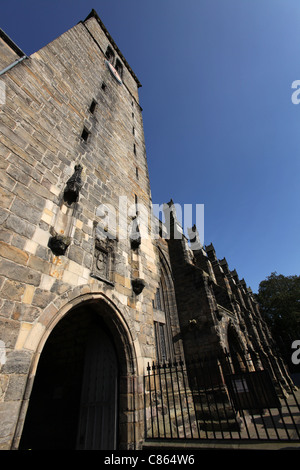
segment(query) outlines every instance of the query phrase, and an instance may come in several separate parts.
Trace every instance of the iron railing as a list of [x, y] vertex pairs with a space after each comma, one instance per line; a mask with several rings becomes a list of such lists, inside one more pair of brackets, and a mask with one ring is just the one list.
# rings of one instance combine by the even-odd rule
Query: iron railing
[[186, 363], [180, 361], [148, 364], [147, 373], [144, 378], [145, 428], [145, 439], [247, 439], [300, 441], [300, 409], [299, 405], [300, 391], [296, 388], [286, 372], [284, 364], [277, 359], [264, 357], [232, 357], [226, 353], [222, 357], [208, 356]]

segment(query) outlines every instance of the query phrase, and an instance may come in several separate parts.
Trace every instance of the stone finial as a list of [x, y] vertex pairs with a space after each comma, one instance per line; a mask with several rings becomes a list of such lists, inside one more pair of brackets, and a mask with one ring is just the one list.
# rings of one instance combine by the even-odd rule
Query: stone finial
[[223, 259], [219, 260], [219, 263], [223, 270], [225, 274], [230, 274], [230, 272], [226, 258], [224, 257]]
[[237, 283], [239, 282], [239, 278], [236, 270], [235, 269], [231, 271], [230, 272], [230, 273], [232, 277], [236, 282]]
[[[171, 199], [169, 203], [165, 203], [163, 206], [163, 209], [165, 217], [165, 226], [168, 234], [171, 238], [178, 239], [182, 239], [183, 235], [183, 230], [181, 224], [178, 220], [176, 210], [176, 203], [175, 205], [172, 199]], [[178, 207], [180, 208], [179, 204]]]
[[215, 249], [212, 243], [209, 245], [205, 246], [205, 250], [208, 256], [211, 261], [218, 261], [217, 258], [216, 254]]
[[203, 247], [202, 243], [201, 243], [198, 231], [195, 224], [194, 224], [192, 228], [187, 228], [188, 234], [189, 236], [191, 249], [194, 251], [197, 250], [201, 250]]
[[213, 244], [211, 243], [210, 245], [206, 245], [205, 248], [207, 252], [211, 252], [211, 251], [215, 252], [215, 250]]

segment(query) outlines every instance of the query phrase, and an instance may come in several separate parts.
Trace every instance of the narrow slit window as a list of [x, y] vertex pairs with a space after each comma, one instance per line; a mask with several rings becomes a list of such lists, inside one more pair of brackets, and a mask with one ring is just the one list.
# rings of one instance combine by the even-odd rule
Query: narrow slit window
[[162, 307], [161, 303], [160, 288], [157, 288], [155, 295], [155, 298], [153, 300], [153, 306], [154, 308], [159, 310], [163, 310]]
[[89, 111], [92, 113], [90, 114], [94, 114], [97, 104], [98, 103], [94, 100], [93, 100], [90, 106]]
[[114, 61], [115, 54], [114, 53], [111, 47], [109, 46], [108, 45], [106, 52], [106, 54], [105, 54], [108, 61], [113, 65]]
[[136, 155], [136, 144], [134, 144], [133, 147], [134, 154]]
[[88, 138], [89, 138], [90, 132], [84, 127], [83, 131], [82, 132], [81, 137], [83, 141], [87, 142]]
[[171, 359], [171, 356], [169, 352], [168, 344], [166, 334], [167, 336], [166, 326], [165, 324], [158, 322], [154, 322], [155, 339], [156, 345], [156, 350], [157, 358], [160, 363], [162, 363]]
[[135, 127], [133, 127], [132, 130], [133, 135], [135, 135]]
[[165, 329], [165, 325], [161, 323], [159, 323], [159, 331], [160, 347], [161, 359], [162, 361], [166, 361], [167, 359], [167, 351], [166, 338]]
[[137, 166], [136, 168], [136, 177], [138, 180], [139, 176], [139, 171]]
[[119, 59], [116, 59], [116, 61], [115, 68], [121, 79], [122, 79], [123, 75], [123, 67]]
[[170, 305], [168, 292], [166, 292], [166, 286], [165, 282], [164, 275], [162, 275], [161, 280], [155, 294], [153, 301], [153, 305], [154, 309], [165, 313], [165, 321], [159, 320], [154, 322], [156, 338], [157, 359], [159, 362], [167, 360], [172, 360], [174, 357], [174, 349], [173, 336], [171, 324], [171, 319], [169, 307]]
[[106, 91], [107, 86], [105, 82], [103, 82], [101, 86], [101, 89], [104, 91]]

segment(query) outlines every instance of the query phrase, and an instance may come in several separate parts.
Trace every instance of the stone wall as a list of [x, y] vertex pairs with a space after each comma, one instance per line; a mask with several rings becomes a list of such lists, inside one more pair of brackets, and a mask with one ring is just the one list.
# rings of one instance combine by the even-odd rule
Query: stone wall
[[7, 67], [17, 60], [18, 60], [25, 55], [4, 31], [0, 28], [0, 71], [4, 70]]
[[[174, 282], [180, 327], [185, 354], [185, 358], [188, 362], [196, 357], [206, 357], [213, 355], [226, 358], [228, 353], [233, 360], [244, 357], [257, 366], [257, 353], [265, 358], [263, 367], [269, 370], [276, 386], [279, 376], [283, 389], [290, 389], [291, 379], [282, 360], [277, 354], [276, 347], [266, 323], [260, 313], [259, 306], [254, 297], [251, 288], [247, 287], [245, 280], [240, 280], [236, 271], [229, 269], [226, 259], [218, 260], [213, 244], [203, 247], [200, 242], [196, 226], [188, 230], [190, 239], [176, 237], [182, 230], [177, 220], [175, 207], [172, 201], [166, 205], [165, 214], [170, 223], [168, 245], [171, 267], [174, 278]], [[240, 367], [237, 360], [236, 365]]]
[[[142, 376], [145, 362], [155, 358], [152, 302], [159, 274], [156, 249], [150, 238], [143, 238], [138, 248], [132, 248], [127, 230], [132, 222], [132, 207], [137, 201], [150, 208], [150, 190], [143, 131], [142, 112], [138, 100], [139, 82], [115, 45], [94, 14], [87, 21], [81, 22], [2, 76], [6, 86], [6, 103], [1, 112], [1, 164], [0, 187], [1, 197], [0, 268], [1, 308], [0, 323], [1, 339], [5, 344], [7, 362], [2, 365], [0, 409], [1, 416], [0, 445], [9, 449], [13, 440], [28, 375], [34, 376], [38, 352], [64, 307], [67, 311], [74, 299], [100, 292], [119, 309], [124, 320], [132, 329], [134, 338], [131, 345], [136, 361], [135, 376]], [[110, 257], [109, 275], [101, 277], [95, 273], [95, 241], [100, 234], [108, 234], [107, 220], [98, 208], [101, 204], [115, 209], [118, 216], [123, 217], [125, 231], [118, 232], [111, 251], [102, 253]], [[109, 44], [123, 65], [122, 84], [118, 83], [107, 66], [105, 53]], [[80, 186], [76, 200], [67, 200], [65, 196], [66, 185], [75, 174], [77, 165], [81, 165]], [[49, 243], [51, 238], [66, 243], [64, 254], [58, 254]], [[140, 295], [134, 292], [132, 282], [134, 278], [143, 279], [146, 285]], [[120, 197], [127, 198], [119, 215]], [[140, 227], [141, 231], [147, 231], [147, 227]], [[94, 100], [94, 108], [89, 108]]]
[[[155, 240], [148, 235], [152, 228], [150, 187], [145, 146], [142, 113], [138, 96], [139, 81], [94, 10], [89, 17], [2, 75], [1, 80], [5, 83], [6, 101], [1, 107], [0, 162], [1, 166], [0, 181], [0, 338], [1, 354], [0, 368], [0, 449], [18, 448], [35, 375], [44, 346], [58, 323], [75, 309], [82, 308], [81, 312], [93, 305], [110, 330], [117, 348], [122, 368], [120, 383], [120, 431], [121, 447], [140, 447], [144, 437], [144, 402], [143, 379], [147, 364], [157, 360], [154, 322], [162, 324], [171, 345], [169, 359], [193, 359], [195, 354], [261, 350], [270, 358], [272, 340], [251, 292], [235, 272], [229, 270], [226, 260], [218, 260], [212, 245], [205, 249], [196, 244], [193, 249], [185, 235], [179, 239], [174, 238], [174, 229], [182, 233], [173, 211], [170, 237], [160, 223], [161, 239]], [[165, 311], [152, 307], [159, 285], [164, 287]], [[122, 66], [121, 80], [109, 66], [106, 54], [109, 47], [114, 55], [113, 64]], [[5, 45], [1, 49], [4, 63], [10, 58]]]

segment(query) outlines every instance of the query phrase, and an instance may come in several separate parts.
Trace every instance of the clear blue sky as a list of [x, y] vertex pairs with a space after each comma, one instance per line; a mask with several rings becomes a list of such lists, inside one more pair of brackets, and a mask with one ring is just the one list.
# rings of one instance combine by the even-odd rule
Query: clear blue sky
[[96, 10], [141, 82], [140, 99], [142, 107], [153, 202], [159, 204], [172, 200], [180, 204], [205, 204], [205, 245], [213, 243], [219, 259], [225, 256], [231, 269], [236, 269], [239, 275], [256, 293], [260, 282], [274, 271], [286, 275], [300, 274], [300, 208], [299, 187], [300, 165], [300, 105], [291, 104], [292, 82], [300, 79], [300, 0], [114, 0], [9, 0], [1, 3], [0, 25], [27, 54], [31, 54], [85, 18], [92, 8]]

